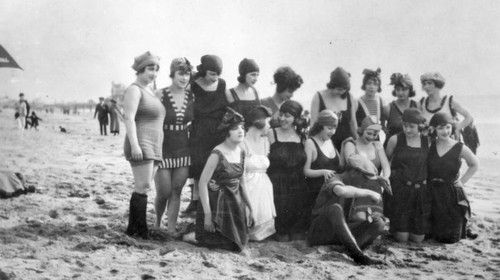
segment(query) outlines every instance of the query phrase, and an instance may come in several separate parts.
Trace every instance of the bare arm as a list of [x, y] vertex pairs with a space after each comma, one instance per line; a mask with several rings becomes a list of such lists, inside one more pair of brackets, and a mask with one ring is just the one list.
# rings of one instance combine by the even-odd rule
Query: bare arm
[[386, 149], [386, 156], [389, 161], [391, 161], [393, 156], [394, 151], [397, 143], [397, 135], [394, 135], [389, 138]]
[[235, 101], [230, 91], [230, 89], [226, 89], [225, 93], [226, 99], [229, 104], [233, 103]]
[[382, 116], [383, 116], [382, 118], [384, 121], [383, 127], [386, 127], [387, 125], [387, 121], [389, 117], [390, 111], [390, 103], [383, 106], [383, 108]]
[[347, 185], [343, 185], [337, 184], [333, 189], [333, 191], [337, 196], [345, 198], [366, 197], [370, 198], [376, 202], [380, 202], [382, 198], [380, 194], [376, 192], [366, 189], [362, 189], [352, 186]]
[[358, 129], [356, 118], [356, 112], [358, 107], [358, 103], [356, 99], [350, 95], [352, 107], [351, 114], [350, 128], [351, 130], [351, 136], [356, 140], [358, 137], [357, 129]]
[[462, 184], [465, 184], [477, 171], [479, 167], [479, 161], [478, 159], [467, 146], [463, 145], [463, 147], [460, 155], [462, 159], [463, 159], [467, 162], [468, 167], [465, 173], [461, 176], [460, 180]]
[[215, 230], [212, 219], [212, 213], [209, 201], [208, 186], [209, 181], [210, 181], [217, 166], [219, 161], [219, 156], [213, 152], [209, 157], [207, 161], [201, 174], [200, 179], [198, 185], [199, 188], [200, 198], [203, 208], [205, 219], [205, 230], [210, 232], [214, 232]]
[[391, 171], [389, 162], [383, 147], [382, 143], [381, 143], [377, 141], [374, 144], [377, 154], [378, 153], [380, 161], [381, 161], [382, 173], [382, 177], [388, 179], [390, 176]]
[[318, 93], [317, 93], [313, 95], [313, 98], [311, 102], [311, 126], [316, 122], [318, 117], [319, 111], [319, 98]]
[[132, 152], [132, 160], [142, 160], [142, 152], [138, 142], [137, 132], [136, 128], [135, 117], [139, 103], [141, 98], [141, 94], [140, 89], [136, 86], [130, 86], [125, 93], [124, 98], [124, 122], [126, 129], [126, 134], [131, 146]]
[[465, 118], [462, 121], [456, 125], [456, 129], [455, 134], [458, 137], [461, 130], [469, 125], [473, 122], [473, 119], [471, 115], [467, 109], [460, 104], [454, 100], [452, 100], [452, 106], [456, 112], [457, 112]]

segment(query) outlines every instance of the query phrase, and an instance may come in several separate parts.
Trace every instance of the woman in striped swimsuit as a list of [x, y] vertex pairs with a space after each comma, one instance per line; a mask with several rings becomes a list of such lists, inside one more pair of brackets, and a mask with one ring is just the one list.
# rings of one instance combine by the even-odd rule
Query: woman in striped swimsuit
[[167, 113], [164, 122], [163, 158], [156, 176], [156, 186], [157, 194], [155, 202], [155, 208], [157, 217], [156, 224], [158, 228], [161, 226], [161, 220], [166, 207], [167, 207], [168, 228], [168, 234], [176, 235], [176, 226], [180, 205], [180, 198], [183, 187], [189, 175], [189, 167], [191, 162], [190, 151], [188, 144], [188, 124], [193, 120], [193, 109], [194, 95], [187, 89], [191, 76], [192, 67], [187, 59], [183, 58], [175, 58], [172, 62], [170, 68], [170, 76], [172, 79], [172, 85], [162, 90], [162, 101]]

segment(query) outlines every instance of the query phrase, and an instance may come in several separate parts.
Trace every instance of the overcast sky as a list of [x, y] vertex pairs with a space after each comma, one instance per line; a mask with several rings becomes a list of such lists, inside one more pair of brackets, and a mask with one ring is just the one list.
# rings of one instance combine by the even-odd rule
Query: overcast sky
[[304, 78], [305, 84], [296, 93], [297, 99], [307, 105], [315, 92], [324, 88], [330, 73], [336, 66], [342, 66], [352, 74], [352, 93], [359, 97], [363, 68], [382, 68], [383, 97], [390, 97], [389, 77], [394, 72], [409, 73], [417, 87], [417, 94], [422, 95], [419, 76], [426, 71], [439, 71], [448, 80], [443, 92], [461, 96], [484, 94], [500, 94], [500, 85], [497, 81], [500, 74], [500, 1], [387, 1], [383, 0], [369, 1], [302, 1], [226, 0], [197, 1], [63, 0], [1, 0], [0, 5], [0, 43], [25, 70], [0, 68], [0, 97], [6, 96], [15, 97], [22, 90], [30, 100], [40, 96], [55, 101], [87, 100], [110, 95], [111, 81], [129, 84], [136, 78], [131, 68], [133, 57], [149, 50], [162, 58], [158, 86], [169, 85], [169, 64], [173, 57], [185, 56], [196, 66], [203, 54], [218, 54], [225, 63], [222, 76], [230, 87], [236, 85], [238, 63], [245, 57], [255, 59], [262, 71], [257, 86], [262, 98], [273, 93], [272, 76], [276, 68], [283, 65], [290, 65]]

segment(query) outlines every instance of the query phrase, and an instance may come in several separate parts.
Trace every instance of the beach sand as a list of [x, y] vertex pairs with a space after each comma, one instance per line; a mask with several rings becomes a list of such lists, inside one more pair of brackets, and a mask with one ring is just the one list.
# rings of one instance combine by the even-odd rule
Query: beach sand
[[[339, 246], [307, 247], [304, 241], [281, 243], [270, 241], [252, 243], [241, 254], [202, 248], [166, 237], [148, 241], [131, 239], [124, 234], [128, 219], [129, 198], [133, 188], [132, 171], [123, 156], [122, 147], [125, 130], [122, 124], [120, 136], [98, 136], [98, 123], [90, 114], [70, 115], [40, 113], [40, 131], [30, 130], [21, 132], [16, 129], [12, 110], [3, 109], [0, 113], [0, 168], [23, 173], [29, 182], [37, 187], [36, 193], [0, 200], [0, 279], [246, 279], [493, 279], [500, 279], [500, 191], [498, 187], [500, 158], [487, 152], [494, 147], [480, 146], [481, 168], [465, 187], [472, 204], [472, 229], [480, 235], [476, 240], [464, 240], [452, 245], [437, 244], [431, 241], [420, 244], [400, 244], [380, 239], [366, 251], [368, 255], [386, 260], [387, 266], [357, 267]], [[150, 227], [154, 224], [155, 217], [153, 203], [156, 191], [150, 190], [148, 204], [148, 220]], [[190, 189], [186, 187], [183, 193], [181, 209], [187, 207]], [[180, 227], [187, 226], [193, 218], [180, 218]], [[60, 133], [59, 126], [65, 127], [69, 133]], [[485, 128], [479, 124], [480, 131]]]

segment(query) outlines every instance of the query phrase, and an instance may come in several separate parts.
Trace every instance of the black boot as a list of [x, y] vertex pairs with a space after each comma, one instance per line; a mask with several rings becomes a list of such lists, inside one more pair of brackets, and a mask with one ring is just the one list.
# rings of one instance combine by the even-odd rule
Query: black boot
[[148, 229], [146, 217], [147, 203], [147, 194], [141, 194], [134, 192], [130, 200], [129, 221], [128, 227], [126, 231], [126, 234], [133, 237], [138, 236], [144, 239], [148, 239]]

